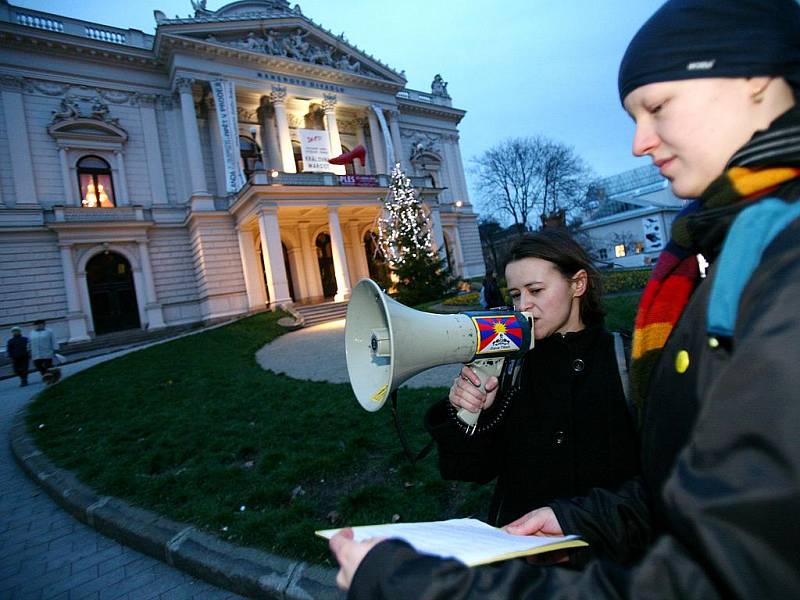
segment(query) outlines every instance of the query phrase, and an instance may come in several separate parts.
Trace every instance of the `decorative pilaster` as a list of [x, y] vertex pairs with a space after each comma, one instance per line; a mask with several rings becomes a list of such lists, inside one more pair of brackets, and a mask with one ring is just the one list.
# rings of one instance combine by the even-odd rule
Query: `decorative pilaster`
[[[335, 109], [337, 102], [337, 97], [333, 94], [323, 94], [323, 105], [325, 125], [329, 137], [330, 153], [330, 158], [338, 156], [342, 154], [342, 149], [338, 125], [335, 115]], [[333, 165], [332, 169], [335, 174], [344, 175], [346, 172], [344, 165]]]
[[123, 206], [130, 205], [130, 199], [128, 193], [127, 181], [124, 160], [122, 152], [115, 149], [114, 154], [116, 161], [116, 171], [114, 174], [116, 178], [117, 184], [115, 187], [116, 203], [117, 206]]
[[149, 330], [159, 329], [165, 327], [161, 305], [158, 301], [153, 276], [147, 241], [139, 240], [138, 243], [139, 255], [144, 284], [144, 289], [146, 301], [145, 310], [147, 317]]
[[292, 302], [289, 292], [287, 276], [284, 264], [277, 211], [277, 207], [262, 208], [258, 216], [259, 230], [265, 271], [267, 275], [268, 292], [270, 299], [270, 308], [276, 308], [283, 304]]
[[149, 179], [153, 204], [166, 204], [168, 200], [163, 167], [163, 159], [160, 146], [155, 108], [156, 97], [151, 95], [140, 95], [139, 99], [142, 128]]
[[385, 145], [380, 127], [377, 118], [372, 110], [368, 108], [368, 121], [370, 133], [372, 150], [371, 156], [372, 166], [372, 174], [378, 174], [384, 171], [386, 163], [386, 158], [384, 149]]
[[180, 98], [183, 126], [191, 186], [191, 201], [193, 210], [213, 210], [213, 200], [210, 196], [207, 187], [199, 132], [192, 91], [192, 80], [187, 78], [180, 78], [175, 81]]
[[65, 287], [67, 303], [67, 320], [69, 332], [69, 342], [74, 342], [88, 340], [89, 338], [86, 325], [86, 319], [81, 307], [76, 278], [72, 252], [72, 247], [68, 245], [60, 245], [60, 251]]
[[286, 113], [285, 104], [287, 93], [286, 86], [273, 86], [270, 97], [274, 108], [275, 118], [282, 165], [282, 170], [287, 173], [296, 173], [296, 168], [291, 141], [288, 118]]
[[469, 200], [465, 177], [465, 173], [459, 143], [459, 136], [457, 133], [452, 135], [451, 139], [453, 148], [453, 153], [455, 158], [457, 171], [458, 171], [458, 184], [461, 191], [461, 199], [467, 204], [469, 204]]
[[69, 206], [80, 206], [80, 199], [76, 195], [77, 190], [76, 185], [73, 179], [70, 175], [70, 172], [67, 153], [68, 153], [69, 148], [65, 147], [59, 147], [59, 158], [62, 180], [62, 184], [64, 188], [64, 203]]
[[6, 206], [25, 206], [38, 205], [33, 167], [22, 94], [23, 78], [8, 76], [3, 76], [0, 80], [0, 84], [4, 115], [9, 146], [13, 150], [9, 152], [15, 197], [13, 201], [6, 200]]
[[434, 250], [439, 254], [440, 258], [446, 260], [446, 250], [444, 240], [444, 236], [441, 223], [441, 219], [439, 207], [437, 204], [430, 207], [430, 214], [432, 225], [432, 230], [434, 246]]
[[340, 302], [347, 300], [350, 296], [351, 292], [350, 281], [346, 259], [343, 237], [340, 225], [337, 205], [329, 205], [328, 210], [328, 216], [335, 276], [337, 287], [337, 291], [334, 298], [335, 301]]

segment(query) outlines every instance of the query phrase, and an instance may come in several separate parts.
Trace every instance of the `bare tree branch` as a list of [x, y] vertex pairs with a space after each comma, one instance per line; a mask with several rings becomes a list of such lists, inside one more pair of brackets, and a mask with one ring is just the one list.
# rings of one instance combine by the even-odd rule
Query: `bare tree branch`
[[487, 151], [472, 161], [477, 188], [482, 195], [484, 210], [507, 215], [515, 225], [528, 229], [529, 223], [543, 221], [543, 217], [557, 213], [562, 210], [569, 213], [582, 206], [586, 200], [586, 193], [592, 178], [591, 170], [572, 148], [543, 137], [507, 139]]

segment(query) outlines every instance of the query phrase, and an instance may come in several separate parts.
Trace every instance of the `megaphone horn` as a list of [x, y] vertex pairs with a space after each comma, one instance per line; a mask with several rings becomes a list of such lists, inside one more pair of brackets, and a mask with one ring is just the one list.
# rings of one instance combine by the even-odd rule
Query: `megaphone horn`
[[[469, 363], [484, 383], [492, 375], [499, 376], [504, 359], [520, 357], [533, 347], [532, 319], [525, 313], [510, 311], [480, 311], [446, 315], [426, 313], [404, 306], [386, 295], [374, 281], [363, 278], [354, 288], [348, 306], [345, 330], [345, 345], [348, 373], [355, 396], [362, 407], [369, 411], [377, 411], [383, 406], [391, 393], [416, 374], [436, 366], [455, 363]], [[479, 415], [462, 410], [458, 417], [474, 429]]]

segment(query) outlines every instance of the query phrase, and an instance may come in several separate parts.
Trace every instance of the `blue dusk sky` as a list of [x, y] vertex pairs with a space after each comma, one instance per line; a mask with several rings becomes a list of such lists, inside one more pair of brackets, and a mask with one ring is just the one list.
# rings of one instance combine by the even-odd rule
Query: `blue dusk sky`
[[[300, 0], [303, 15], [336, 34], [344, 32], [349, 41], [398, 71], [405, 70], [409, 88], [428, 92], [434, 75], [440, 72], [456, 107], [468, 111], [460, 125], [461, 148], [468, 179], [472, 159], [507, 137], [542, 135], [573, 147], [600, 176], [607, 176], [650, 163], [648, 159], [632, 157], [630, 150], [633, 124], [620, 106], [616, 86], [617, 68], [629, 40], [644, 21], [660, 6], [663, 0], [533, 0], [511, 3], [489, 2], [482, 0], [407, 0], [392, 2], [369, 0]], [[11, 0], [12, 4], [118, 27], [138, 29], [153, 34], [155, 29], [154, 10], [162, 10], [169, 18], [194, 14], [190, 0], [139, 0], [128, 2], [101, 0]], [[208, 0], [207, 8], [214, 11], [228, 3], [224, 0]], [[480, 199], [473, 193], [472, 201], [480, 210]]]

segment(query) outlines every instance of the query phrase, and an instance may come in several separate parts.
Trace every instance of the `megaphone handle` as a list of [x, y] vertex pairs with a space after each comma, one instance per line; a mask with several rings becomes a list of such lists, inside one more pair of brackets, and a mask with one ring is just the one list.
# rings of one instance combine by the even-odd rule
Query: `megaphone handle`
[[[489, 358], [485, 359], [479, 359], [467, 364], [478, 376], [480, 380], [480, 386], [481, 391], [485, 392], [485, 384], [491, 376], [499, 377], [503, 367], [504, 362], [504, 358]], [[457, 412], [457, 416], [462, 422], [468, 426], [467, 432], [470, 436], [475, 432], [480, 415], [480, 412], [474, 413], [462, 408]]]

